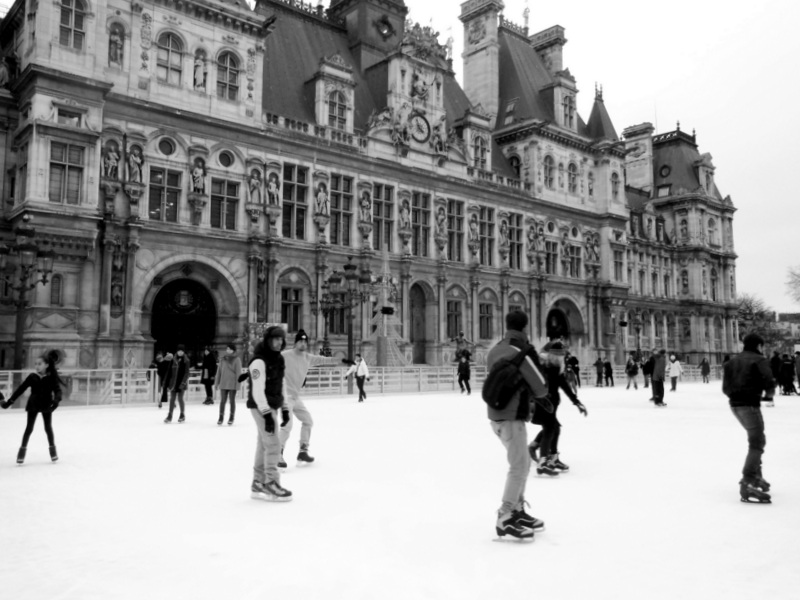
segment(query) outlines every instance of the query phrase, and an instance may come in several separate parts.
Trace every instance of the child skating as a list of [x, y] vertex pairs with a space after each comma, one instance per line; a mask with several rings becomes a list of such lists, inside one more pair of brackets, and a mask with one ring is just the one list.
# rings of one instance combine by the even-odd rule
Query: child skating
[[469, 359], [465, 356], [461, 356], [458, 363], [458, 381], [462, 394], [466, 391], [467, 395], [471, 394], [470, 382], [471, 372]]

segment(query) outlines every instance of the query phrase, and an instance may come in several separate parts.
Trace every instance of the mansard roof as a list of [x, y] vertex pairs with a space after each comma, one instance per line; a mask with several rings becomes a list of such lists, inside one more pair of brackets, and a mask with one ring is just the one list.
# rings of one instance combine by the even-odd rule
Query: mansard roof
[[586, 129], [589, 136], [594, 139], [603, 139], [617, 142], [619, 138], [604, 103], [601, 91], [597, 91], [594, 103]]
[[[656, 188], [666, 185], [672, 185], [671, 195], [687, 194], [697, 192], [707, 194], [701, 185], [696, 164], [703, 161], [703, 157], [698, 150], [695, 136], [687, 134], [678, 128], [674, 131], [654, 136], [653, 141], [653, 154], [654, 184]], [[710, 195], [721, 202], [723, 198], [715, 183]]]

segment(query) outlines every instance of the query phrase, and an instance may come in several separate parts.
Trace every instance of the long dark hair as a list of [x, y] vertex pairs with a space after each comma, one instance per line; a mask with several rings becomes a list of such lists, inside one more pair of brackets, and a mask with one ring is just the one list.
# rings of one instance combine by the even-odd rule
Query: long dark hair
[[61, 359], [62, 355], [60, 351], [56, 350], [49, 350], [42, 354], [40, 358], [46, 363], [46, 375], [52, 376], [59, 385], [64, 385], [64, 383], [60, 376], [56, 365]]

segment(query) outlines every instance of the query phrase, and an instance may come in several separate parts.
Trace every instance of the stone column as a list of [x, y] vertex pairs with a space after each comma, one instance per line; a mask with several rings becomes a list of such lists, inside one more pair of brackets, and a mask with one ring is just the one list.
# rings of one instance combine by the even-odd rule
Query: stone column
[[480, 339], [480, 325], [479, 320], [480, 316], [479, 309], [479, 300], [478, 291], [480, 283], [476, 273], [474, 271], [470, 278], [470, 295], [472, 308], [471, 331], [471, 340], [477, 344]]
[[110, 323], [112, 264], [113, 255], [117, 245], [116, 241], [109, 236], [104, 239], [103, 246], [100, 298], [99, 315], [98, 313], [99, 324], [98, 333], [100, 337], [108, 337], [110, 334]]
[[651, 348], [655, 347], [655, 318], [654, 313], [651, 312], [649, 316], [650, 322], [650, 331], [649, 342]]
[[438, 316], [439, 320], [437, 329], [438, 337], [437, 342], [444, 343], [447, 339], [447, 317], [446, 294], [447, 277], [446, 272], [446, 267], [442, 264], [437, 278], [438, 290]]
[[537, 303], [538, 291], [535, 286], [535, 278], [529, 278], [528, 283], [529, 320], [528, 329], [529, 338], [533, 343], [536, 339], [536, 325], [538, 316], [536, 307]]
[[278, 260], [276, 254], [276, 247], [274, 242], [269, 241], [267, 245], [266, 276], [266, 308], [267, 322], [276, 323], [280, 322], [280, 307], [278, 302], [277, 289], [277, 270]]
[[586, 326], [589, 350], [594, 344], [594, 320], [592, 312], [593, 312], [593, 295], [590, 289], [587, 289], [586, 294]]
[[127, 246], [127, 252], [126, 277], [124, 295], [123, 332], [123, 337], [128, 337], [136, 333], [135, 329], [133, 300], [136, 268], [136, 255], [140, 247], [138, 228], [132, 228], [129, 235], [129, 240]]
[[409, 341], [410, 337], [411, 320], [410, 309], [410, 280], [411, 276], [410, 271], [410, 264], [411, 260], [409, 255], [404, 255], [401, 260], [401, 284], [402, 306], [402, 336], [404, 340]]
[[662, 331], [663, 333], [662, 338], [664, 347], [669, 346], [670, 339], [668, 321], [666, 314], [662, 315]]
[[[509, 311], [509, 293], [510, 287], [509, 274], [507, 269], [504, 269], [501, 275], [500, 285], [501, 299], [501, 313], [500, 317], [501, 323], [504, 322], [505, 316]], [[500, 327], [500, 331], [502, 331], [502, 324]]]
[[248, 286], [247, 317], [247, 324], [254, 323], [257, 321], [258, 277], [258, 270], [261, 259], [257, 249], [251, 248], [248, 258]]

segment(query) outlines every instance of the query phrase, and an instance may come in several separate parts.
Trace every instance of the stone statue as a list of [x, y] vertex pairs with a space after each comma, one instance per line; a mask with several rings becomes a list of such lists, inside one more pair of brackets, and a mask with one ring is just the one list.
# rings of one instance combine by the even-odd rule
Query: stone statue
[[439, 207], [437, 212], [436, 223], [436, 235], [440, 237], [446, 237], [448, 234], [446, 213], [444, 207]]
[[191, 172], [192, 182], [192, 191], [196, 193], [203, 194], [205, 193], [205, 178], [206, 172], [204, 162], [201, 158], [196, 158]]
[[362, 193], [360, 203], [360, 222], [372, 222], [372, 205], [369, 192], [365, 190]]
[[259, 171], [254, 169], [251, 172], [248, 182], [249, 203], [257, 203], [259, 204], [263, 202], [262, 191], [262, 183]]
[[429, 84], [424, 81], [421, 75], [416, 72], [413, 74], [411, 96], [420, 100], [425, 101], [427, 98], [429, 90]]
[[117, 25], [112, 27], [109, 37], [109, 47], [108, 56], [109, 66], [116, 66], [122, 69], [123, 61], [124, 37], [124, 31]]
[[118, 165], [120, 156], [115, 145], [109, 144], [106, 148], [105, 154], [103, 158], [104, 170], [104, 177], [108, 179], [112, 179], [116, 180], [118, 177]]
[[141, 149], [137, 146], [132, 146], [128, 156], [128, 181], [136, 183], [142, 183], [142, 172], [143, 158]]
[[112, 281], [111, 288], [111, 305], [116, 308], [121, 308], [123, 303], [123, 289], [121, 280], [116, 278]]
[[685, 218], [680, 221], [680, 235], [681, 239], [687, 239], [689, 235], [688, 230], [688, 223]]
[[399, 230], [406, 230], [411, 228], [410, 211], [410, 207], [408, 199], [404, 199], [400, 206], [399, 223]]
[[499, 233], [500, 233], [499, 242], [499, 246], [502, 248], [507, 248], [510, 244], [508, 226], [507, 222], [505, 219], [501, 221]]
[[205, 91], [206, 85], [206, 73], [205, 56], [202, 51], [198, 51], [195, 56], [193, 74], [194, 72], [194, 89], [197, 91]]
[[330, 212], [329, 200], [326, 185], [324, 182], [320, 182], [317, 188], [316, 197], [316, 214], [321, 215], [329, 216]]
[[4, 56], [0, 61], [0, 88], [7, 86], [10, 81], [10, 75], [8, 65]]
[[273, 205], [280, 205], [280, 198], [279, 194], [280, 186], [279, 176], [275, 173], [271, 173], [268, 178], [267, 185], [267, 192], [268, 204]]
[[470, 219], [469, 226], [469, 242], [479, 242], [480, 240], [479, 226], [477, 214], [473, 214]]
[[447, 151], [447, 130], [446, 115], [442, 115], [440, 119], [433, 127], [431, 137], [430, 144], [434, 152], [440, 154], [445, 154]]

